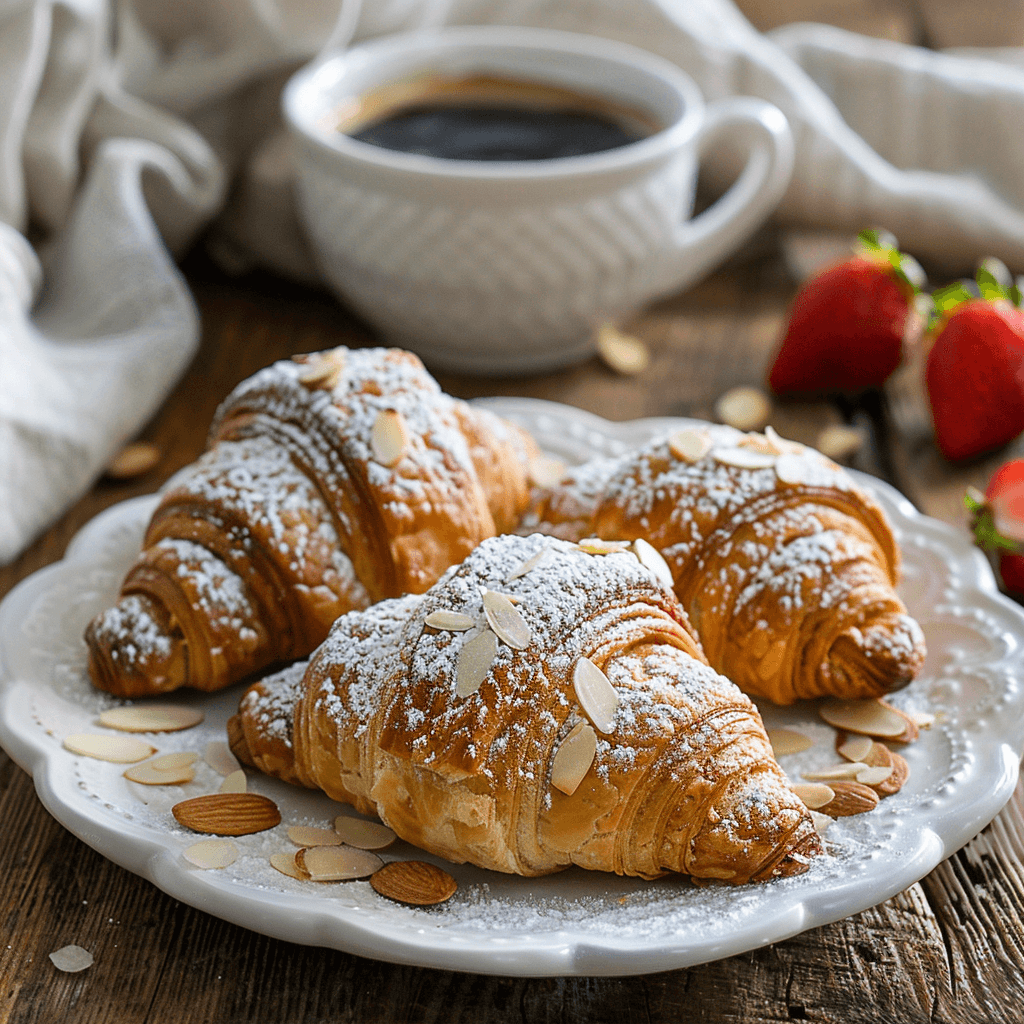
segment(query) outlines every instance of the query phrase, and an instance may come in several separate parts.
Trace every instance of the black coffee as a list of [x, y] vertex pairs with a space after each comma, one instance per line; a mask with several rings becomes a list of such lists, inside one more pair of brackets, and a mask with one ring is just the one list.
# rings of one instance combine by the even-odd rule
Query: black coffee
[[481, 76], [465, 79], [450, 79], [437, 76], [416, 83], [387, 87], [363, 97], [344, 111], [339, 128], [355, 139], [390, 150], [456, 160], [493, 161], [536, 161], [595, 153], [617, 148], [652, 134], [659, 127], [643, 114], [598, 98], [559, 87]]

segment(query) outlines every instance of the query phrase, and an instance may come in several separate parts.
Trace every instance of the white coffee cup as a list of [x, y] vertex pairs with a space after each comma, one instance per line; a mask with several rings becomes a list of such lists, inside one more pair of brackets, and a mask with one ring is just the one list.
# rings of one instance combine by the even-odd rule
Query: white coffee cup
[[[705, 104], [695, 83], [673, 64], [643, 50], [601, 38], [547, 30], [487, 26], [443, 29], [392, 36], [323, 57], [296, 73], [284, 90], [283, 109], [297, 147], [299, 211], [325, 280], [389, 342], [412, 350], [437, 369], [490, 374], [542, 371], [589, 357], [596, 327], [620, 321], [653, 299], [691, 285], [735, 250], [773, 210], [788, 184], [793, 162], [792, 138], [786, 120], [775, 106], [748, 97]], [[439, 73], [454, 77], [484, 74], [564, 87], [641, 110], [662, 127], [643, 139], [603, 152], [554, 159], [489, 162], [451, 159], [384, 149], [339, 132], [341, 108], [385, 84], [414, 82]], [[709, 147], [727, 141], [749, 153], [744, 169], [728, 191], [698, 217], [691, 217], [699, 158]]]

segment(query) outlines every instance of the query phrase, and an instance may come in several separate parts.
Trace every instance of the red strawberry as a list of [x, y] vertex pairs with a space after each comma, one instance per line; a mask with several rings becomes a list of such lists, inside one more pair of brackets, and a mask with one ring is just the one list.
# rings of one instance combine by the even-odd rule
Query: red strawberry
[[932, 341], [926, 364], [925, 377], [938, 446], [947, 459], [960, 460], [998, 448], [1024, 431], [1024, 312], [1017, 308], [1021, 293], [1014, 287], [1007, 289], [984, 269], [978, 275], [980, 298], [958, 283], [934, 293], [937, 320], [930, 332]]
[[862, 232], [859, 254], [810, 278], [794, 298], [787, 330], [768, 376], [769, 387], [777, 394], [839, 391], [846, 392], [881, 386], [901, 362], [904, 336], [913, 320], [916, 296], [925, 277], [915, 260], [899, 252], [891, 238], [880, 239], [876, 232]]
[[971, 487], [965, 496], [965, 503], [972, 515], [972, 528], [978, 545], [996, 556], [1003, 589], [1010, 594], [1024, 598], [1024, 459], [1015, 459], [1006, 463], [993, 475], [984, 494]]

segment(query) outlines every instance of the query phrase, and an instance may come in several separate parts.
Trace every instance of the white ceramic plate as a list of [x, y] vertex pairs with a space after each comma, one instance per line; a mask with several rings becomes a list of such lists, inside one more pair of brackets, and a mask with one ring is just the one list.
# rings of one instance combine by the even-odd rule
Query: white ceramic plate
[[[907, 501], [882, 483], [865, 478], [889, 513], [906, 558], [902, 594], [926, 633], [930, 653], [921, 677], [893, 700], [904, 708], [935, 712], [940, 720], [905, 752], [912, 774], [902, 791], [868, 814], [837, 821], [826, 833], [831, 856], [816, 858], [807, 874], [762, 885], [697, 889], [677, 878], [646, 882], [575, 870], [542, 879], [522, 879], [449, 864], [460, 891], [440, 908], [414, 909], [378, 897], [365, 881], [316, 885], [291, 880], [268, 866], [269, 854], [291, 848], [284, 831], [291, 824], [328, 824], [342, 808], [323, 797], [255, 775], [249, 787], [278, 801], [284, 822], [268, 832], [235, 840], [241, 856], [226, 870], [196, 870], [181, 855], [197, 837], [178, 826], [168, 810], [179, 798], [215, 790], [221, 779], [201, 761], [194, 781], [186, 786], [142, 789], [126, 782], [116, 765], [73, 755], [60, 745], [70, 732], [104, 732], [94, 723], [98, 711], [117, 702], [92, 690], [86, 676], [82, 627], [111, 601], [134, 554], [156, 498], [135, 499], [105, 511], [77, 535], [64, 560], [23, 581], [0, 606], [0, 742], [33, 777], [40, 799], [59, 821], [107, 858], [149, 879], [173, 897], [227, 920], [288, 941], [333, 947], [370, 957], [431, 967], [507, 975], [617, 975], [678, 968], [738, 953], [863, 910], [903, 890], [976, 834], [997, 814], [1014, 789], [1024, 737], [1020, 644], [1024, 631], [1022, 609], [998, 595], [988, 566], [963, 534], [916, 513]], [[545, 449], [568, 462], [633, 446], [680, 420], [611, 423], [561, 405], [502, 398], [487, 405], [531, 428]], [[196, 730], [153, 737], [160, 750], [204, 750], [207, 741], [223, 738], [224, 723], [238, 703], [235, 691], [212, 696], [188, 695], [173, 699], [203, 708], [207, 718]], [[833, 734], [806, 704], [792, 709], [761, 708], [768, 725], [795, 724], [816, 738], [815, 748], [782, 761], [793, 777], [810, 767], [834, 763]], [[385, 852], [386, 859], [424, 856], [401, 843]]]

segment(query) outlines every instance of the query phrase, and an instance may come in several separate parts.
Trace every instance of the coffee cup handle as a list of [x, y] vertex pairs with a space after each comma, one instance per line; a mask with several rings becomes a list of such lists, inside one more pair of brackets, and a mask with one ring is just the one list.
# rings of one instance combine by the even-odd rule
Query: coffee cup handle
[[774, 210], [784, 194], [791, 178], [794, 164], [794, 143], [789, 125], [781, 110], [768, 102], [750, 97], [734, 97], [709, 104], [697, 143], [698, 158], [726, 136], [737, 140], [749, 150], [747, 161], [738, 178], [709, 208], [678, 226], [677, 245], [684, 259], [685, 277], [676, 287], [682, 287], [695, 281], [711, 270], [744, 242]]

